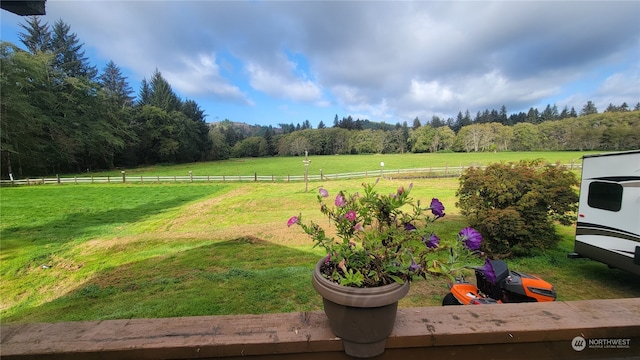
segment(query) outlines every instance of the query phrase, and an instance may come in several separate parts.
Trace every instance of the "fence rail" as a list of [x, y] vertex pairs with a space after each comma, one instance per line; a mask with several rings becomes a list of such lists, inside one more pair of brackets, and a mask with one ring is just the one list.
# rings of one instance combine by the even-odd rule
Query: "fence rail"
[[[195, 175], [191, 173], [185, 176], [140, 176], [128, 174], [124, 172], [119, 176], [106, 176], [98, 177], [90, 176], [80, 177], [76, 176], [72, 177], [46, 177], [9, 180], [1, 180], [0, 185], [26, 185], [59, 184], [128, 183], [147, 183], [188, 182], [288, 182], [305, 181], [305, 175], [259, 175], [255, 173], [251, 175]], [[461, 175], [464, 170], [470, 167], [479, 167], [483, 168], [486, 166], [471, 166], [440, 167], [375, 170], [330, 174], [310, 174], [306, 177], [308, 181], [339, 180], [374, 177], [382, 177], [387, 179], [418, 178], [432, 178], [457, 177]], [[582, 168], [581, 164], [562, 164], [570, 170], [578, 170]]]

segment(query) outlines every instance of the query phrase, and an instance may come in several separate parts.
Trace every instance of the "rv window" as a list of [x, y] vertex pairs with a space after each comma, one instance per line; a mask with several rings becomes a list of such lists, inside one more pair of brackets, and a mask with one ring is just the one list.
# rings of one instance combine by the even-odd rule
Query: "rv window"
[[602, 182], [594, 181], [589, 184], [588, 200], [588, 204], [590, 207], [612, 211], [619, 211], [621, 208], [623, 188], [620, 184], [616, 183]]

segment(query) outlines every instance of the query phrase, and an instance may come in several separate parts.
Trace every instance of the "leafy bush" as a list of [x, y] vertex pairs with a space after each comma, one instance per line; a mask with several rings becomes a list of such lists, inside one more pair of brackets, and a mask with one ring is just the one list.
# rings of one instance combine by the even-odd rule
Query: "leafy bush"
[[578, 198], [576, 187], [579, 183], [574, 173], [558, 165], [543, 164], [542, 159], [515, 163], [497, 163], [487, 166], [484, 170], [480, 168], [469, 168], [461, 175], [459, 188], [456, 194], [459, 198], [457, 205], [472, 227], [478, 230], [484, 236], [483, 250], [497, 257], [503, 257], [527, 255], [556, 246], [560, 237], [555, 231], [554, 224], [555, 220], [567, 226], [574, 221]]

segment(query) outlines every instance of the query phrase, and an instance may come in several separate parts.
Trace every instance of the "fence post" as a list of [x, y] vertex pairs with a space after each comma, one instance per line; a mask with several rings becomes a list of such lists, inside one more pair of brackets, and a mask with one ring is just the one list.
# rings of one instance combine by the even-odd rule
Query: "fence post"
[[290, 176], [288, 173], [287, 178], [287, 182], [290, 182]]
[[193, 182], [193, 178], [192, 171], [189, 171], [190, 182]]
[[254, 182], [257, 182], [257, 172], [254, 172]]
[[320, 170], [320, 174], [321, 182], [323, 179], [323, 173], [321, 168]]
[[74, 183], [77, 184], [77, 176], [74, 176]]
[[57, 184], [61, 184], [61, 182], [59, 174], [56, 174]]
[[107, 175], [107, 182], [110, 183], [110, 177], [111, 176]]
[[122, 172], [121, 170], [122, 178], [122, 182], [125, 183], [126, 183], [126, 174], [124, 170]]

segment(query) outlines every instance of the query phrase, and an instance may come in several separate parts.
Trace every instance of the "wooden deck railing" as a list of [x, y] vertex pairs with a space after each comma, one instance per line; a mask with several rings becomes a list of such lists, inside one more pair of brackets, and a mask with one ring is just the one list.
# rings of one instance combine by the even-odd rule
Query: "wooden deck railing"
[[[640, 354], [640, 298], [543, 303], [407, 308], [399, 310], [394, 330], [388, 341], [385, 352], [375, 359], [434, 359], [445, 358], [478, 359], [491, 358], [495, 359], [550, 358], [561, 359], [638, 358]], [[331, 334], [325, 314], [320, 312], [256, 315], [183, 317], [179, 318], [112, 320], [105, 321], [1, 325], [1, 359], [238, 359], [243, 358], [266, 359], [346, 359], [340, 339]]]

